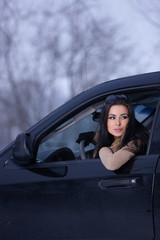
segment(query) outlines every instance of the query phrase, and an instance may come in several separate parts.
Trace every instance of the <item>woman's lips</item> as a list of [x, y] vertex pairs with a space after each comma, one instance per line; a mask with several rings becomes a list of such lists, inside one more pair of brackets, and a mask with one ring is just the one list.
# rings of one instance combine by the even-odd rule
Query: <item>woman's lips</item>
[[122, 130], [122, 128], [116, 128], [118, 129], [114, 129], [114, 131], [119, 132], [123, 131]]

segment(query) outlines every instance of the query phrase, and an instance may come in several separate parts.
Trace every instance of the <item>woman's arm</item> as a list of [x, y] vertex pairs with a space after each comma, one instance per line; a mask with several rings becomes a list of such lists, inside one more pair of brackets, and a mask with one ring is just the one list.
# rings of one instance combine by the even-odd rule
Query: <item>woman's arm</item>
[[[104, 147], [100, 149], [99, 154], [101, 160], [103, 164], [108, 170], [112, 170], [113, 171], [118, 169], [130, 159], [134, 156], [135, 156], [136, 148], [132, 141], [126, 146], [125, 146], [116, 152], [114, 154], [112, 151], [109, 147]], [[134, 151], [130, 151], [131, 148]]]

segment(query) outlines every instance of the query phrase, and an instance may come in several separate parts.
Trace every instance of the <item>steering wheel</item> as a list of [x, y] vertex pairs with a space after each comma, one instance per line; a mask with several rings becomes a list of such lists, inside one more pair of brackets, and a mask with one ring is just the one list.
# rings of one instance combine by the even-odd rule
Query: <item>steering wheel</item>
[[90, 144], [95, 145], [95, 142], [94, 141], [90, 141], [88, 144], [88, 142], [87, 140], [87, 145], [86, 144], [86, 140], [81, 140], [80, 143], [79, 150], [80, 154], [80, 158], [83, 160], [87, 159], [87, 157], [85, 149], [86, 146], [90, 145]]
[[80, 157], [82, 160], [87, 159], [86, 153], [85, 151], [85, 147], [89, 145], [90, 144], [96, 145], [95, 144], [95, 139], [94, 141], [95, 132], [83, 132], [85, 133], [80, 133], [78, 138], [76, 142], [80, 144], [79, 147]]
[[82, 160], [86, 159], [86, 154], [84, 148], [85, 150], [85, 144], [86, 140], [81, 140], [80, 143], [79, 147], [80, 155], [80, 156]]

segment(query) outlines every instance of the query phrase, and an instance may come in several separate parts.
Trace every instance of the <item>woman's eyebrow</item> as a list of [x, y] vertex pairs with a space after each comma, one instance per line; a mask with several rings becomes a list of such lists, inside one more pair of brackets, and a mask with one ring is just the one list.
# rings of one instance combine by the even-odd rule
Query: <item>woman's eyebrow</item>
[[[108, 115], [116, 116], [116, 114], [109, 113], [111, 114]], [[122, 115], [129, 115], [126, 113], [121, 113], [123, 114], [119, 114]]]
[[111, 114], [113, 113], [109, 114], [109, 116], [113, 115], [111, 116], [116, 116], [116, 114]]

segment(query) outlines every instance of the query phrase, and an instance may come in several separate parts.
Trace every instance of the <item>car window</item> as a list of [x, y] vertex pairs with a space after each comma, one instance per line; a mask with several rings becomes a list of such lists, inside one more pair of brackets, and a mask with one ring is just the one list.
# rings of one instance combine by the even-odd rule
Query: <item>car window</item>
[[[41, 162], [47, 159], [52, 156], [51, 160], [56, 161], [76, 159], [81, 159], [80, 152], [80, 144], [76, 141], [81, 133], [85, 133], [87, 134], [92, 132], [96, 132], [98, 129], [98, 123], [100, 114], [104, 101], [100, 102], [95, 104], [85, 109], [62, 124], [44, 138], [41, 142], [39, 146], [37, 158], [37, 162]], [[152, 90], [152, 92], [143, 93], [133, 93], [127, 96], [129, 96], [134, 108], [136, 119], [141, 122], [147, 127], [150, 132], [157, 102], [159, 98], [159, 92], [154, 93], [154, 95]], [[85, 149], [86, 152], [91, 153], [87, 158], [92, 158], [92, 155], [94, 147], [91, 143]]]
[[[103, 102], [99, 102], [97, 105], [97, 103], [84, 110], [75, 116], [64, 123], [62, 124], [52, 132], [44, 138], [39, 146], [37, 161], [40, 162], [47, 158], [52, 152], [57, 150], [58, 149], [62, 149], [66, 148], [71, 149], [77, 159], [79, 158], [79, 144], [77, 141], [80, 134], [80, 133], [85, 132], [95, 132], [98, 126], [98, 122], [97, 121], [94, 117], [95, 112], [98, 112], [101, 108], [103, 104]], [[89, 150], [91, 146], [88, 146]]]

